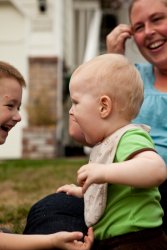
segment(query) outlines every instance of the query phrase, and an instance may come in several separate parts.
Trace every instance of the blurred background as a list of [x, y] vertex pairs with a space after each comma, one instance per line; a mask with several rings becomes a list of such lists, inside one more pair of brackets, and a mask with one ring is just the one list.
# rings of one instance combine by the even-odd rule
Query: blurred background
[[[24, 91], [21, 112], [22, 118], [22, 122], [15, 127], [8, 138], [5, 144], [1, 145], [0, 154], [0, 159], [53, 159], [62, 156], [84, 155], [83, 147], [72, 140], [68, 135], [68, 111], [70, 107], [70, 102], [68, 90], [69, 79], [74, 69], [80, 64], [90, 59], [95, 56], [106, 52], [106, 36], [118, 23], [128, 23], [128, 12], [129, 0], [5, 0], [0, 0], [0, 21], [1, 25], [0, 42], [0, 60], [8, 62], [18, 68], [25, 78], [27, 83], [27, 87]], [[132, 40], [127, 42], [127, 56], [133, 62], [138, 62], [143, 60], [139, 54]]]

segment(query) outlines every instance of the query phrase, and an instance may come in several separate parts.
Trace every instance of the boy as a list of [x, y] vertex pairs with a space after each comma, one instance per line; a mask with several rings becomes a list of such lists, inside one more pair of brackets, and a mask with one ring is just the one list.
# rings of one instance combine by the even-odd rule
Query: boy
[[[89, 250], [91, 243], [93, 239], [93, 234], [91, 228], [89, 231], [89, 236], [85, 237], [85, 242], [77, 241], [83, 237], [83, 234], [79, 232], [75, 232], [71, 233], [67, 232], [63, 232], [47, 235], [19, 235], [1, 232], [0, 233], [0, 250], [28, 250], [57, 249], [55, 248], [70, 250]], [[21, 117], [19, 111], [21, 105], [22, 93], [22, 88], [26, 85], [23, 77], [17, 69], [5, 62], [0, 62], [0, 144], [6, 143], [5, 142], [9, 132], [17, 123], [21, 121]]]
[[143, 83], [139, 73], [135, 67], [123, 56], [118, 54], [105, 54], [97, 57], [82, 65], [75, 70], [70, 81], [70, 94], [72, 102], [72, 106], [69, 112], [71, 119], [75, 123], [79, 125], [87, 144], [94, 145], [91, 152], [89, 164], [82, 166], [78, 171], [78, 175], [77, 180], [80, 187], [73, 185], [66, 185], [58, 189], [58, 192], [63, 191], [71, 195], [75, 195], [80, 197], [84, 194], [85, 210], [85, 221], [88, 226], [93, 225], [95, 236], [95, 241], [93, 249], [104, 250], [117, 249], [121, 250], [148, 249], [167, 249], [167, 239], [161, 229], [163, 213], [160, 203], [160, 195], [157, 187], [165, 180], [167, 175], [165, 163], [155, 151], [153, 142], [148, 133], [149, 128], [145, 125], [135, 125], [130, 122], [137, 116], [143, 101]]

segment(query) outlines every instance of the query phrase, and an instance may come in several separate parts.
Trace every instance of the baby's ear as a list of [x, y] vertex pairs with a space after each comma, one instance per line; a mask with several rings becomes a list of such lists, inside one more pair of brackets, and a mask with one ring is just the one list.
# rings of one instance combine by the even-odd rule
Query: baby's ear
[[112, 101], [110, 97], [106, 95], [102, 95], [104, 96], [101, 96], [100, 101], [100, 117], [103, 118], [107, 118], [110, 114], [112, 110]]

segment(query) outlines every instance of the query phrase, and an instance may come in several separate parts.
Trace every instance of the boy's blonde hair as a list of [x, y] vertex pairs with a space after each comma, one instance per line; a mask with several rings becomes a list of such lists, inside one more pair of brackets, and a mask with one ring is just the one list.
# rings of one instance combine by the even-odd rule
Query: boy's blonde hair
[[20, 72], [13, 66], [6, 62], [0, 61], [0, 79], [3, 78], [13, 78], [18, 81], [19, 84], [23, 87], [27, 86], [26, 85], [24, 78]]
[[85, 82], [87, 86], [89, 91], [97, 96], [108, 95], [112, 100], [118, 112], [126, 119], [131, 120], [135, 118], [139, 112], [141, 106], [144, 98], [144, 91], [143, 82], [141, 78], [140, 74], [133, 64], [128, 61], [123, 55], [117, 54], [104, 54], [97, 57], [81, 65], [74, 73], [75, 74], [80, 72]]

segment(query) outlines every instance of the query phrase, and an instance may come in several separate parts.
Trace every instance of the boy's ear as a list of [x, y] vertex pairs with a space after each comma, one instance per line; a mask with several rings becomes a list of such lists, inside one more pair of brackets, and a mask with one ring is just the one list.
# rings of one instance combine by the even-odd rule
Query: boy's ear
[[103, 118], [107, 118], [111, 112], [112, 108], [112, 101], [110, 97], [106, 95], [102, 96], [101, 95], [100, 102], [100, 117]]

